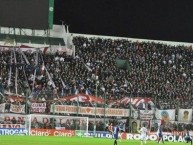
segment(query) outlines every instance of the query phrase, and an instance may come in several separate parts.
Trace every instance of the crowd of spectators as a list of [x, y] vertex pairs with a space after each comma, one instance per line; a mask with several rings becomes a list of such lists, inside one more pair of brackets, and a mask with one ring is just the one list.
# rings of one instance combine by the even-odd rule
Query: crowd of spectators
[[[21, 94], [27, 98], [22, 101], [12, 101], [1, 96], [0, 101], [2, 103], [6, 102], [6, 110], [9, 110], [10, 103], [15, 104], [28, 104], [30, 107], [30, 101], [42, 102], [47, 101], [47, 108], [46, 113], [49, 113], [49, 107], [51, 103], [69, 105], [94, 106], [90, 102], [84, 103], [72, 101], [55, 102], [57, 99], [72, 95], [78, 92], [83, 93], [87, 93], [98, 96], [106, 100], [106, 104], [114, 100], [119, 100], [126, 96], [137, 97], [150, 97], [153, 101], [158, 109], [163, 109], [192, 108], [193, 72], [192, 47], [176, 46], [152, 42], [135, 42], [122, 39], [118, 40], [97, 38], [78, 37], [74, 37], [73, 42], [76, 48], [76, 52], [74, 57], [59, 51], [55, 53], [32, 52], [28, 51], [23, 54], [19, 51], [16, 51], [12, 48], [8, 50], [1, 48], [0, 51], [0, 92], [5, 95], [4, 91]], [[130, 69], [120, 69], [116, 63], [115, 59], [127, 60], [130, 66]], [[110, 107], [119, 108], [129, 108], [129, 104], [115, 104]], [[104, 128], [104, 124], [96, 127], [98, 129]], [[89, 128], [93, 128], [93, 123], [90, 122]], [[104, 105], [102, 104], [97, 104], [98, 108]], [[148, 109], [152, 109], [152, 107], [146, 104]], [[26, 112], [30, 112], [28, 106]], [[65, 114], [55, 114], [58, 115], [67, 115]], [[140, 109], [140, 104], [137, 108]]]
[[[182, 108], [192, 108], [193, 72], [193, 52], [192, 47], [176, 46], [152, 42], [135, 42], [122, 39], [118, 40], [98, 38], [74, 37], [73, 42], [75, 46], [76, 50], [75, 56], [70, 56], [60, 52], [53, 53], [33, 52], [24, 52], [24, 56], [20, 51], [14, 51], [14, 49], [4, 50], [4, 48], [0, 48], [0, 90], [3, 94], [4, 90], [18, 94], [22, 94], [28, 98], [27, 101], [33, 100], [40, 101], [51, 101], [74, 94], [78, 91], [81, 93], [89, 92], [89, 93], [106, 99], [106, 105], [109, 101], [118, 100], [126, 96], [139, 97], [151, 97], [158, 108], [163, 109], [175, 108], [178, 106]], [[123, 59], [128, 61], [131, 69], [121, 69], [117, 67], [115, 59]], [[1, 97], [0, 101], [10, 103], [9, 100], [6, 100]], [[115, 106], [118, 108], [125, 108], [123, 104]], [[66, 102], [70, 104], [74, 102]]]

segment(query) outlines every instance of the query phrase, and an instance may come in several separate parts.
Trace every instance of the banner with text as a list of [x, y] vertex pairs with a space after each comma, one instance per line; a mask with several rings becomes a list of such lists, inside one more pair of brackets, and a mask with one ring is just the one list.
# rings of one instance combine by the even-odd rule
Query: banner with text
[[5, 129], [10, 128], [8, 129], [13, 128], [25, 128], [25, 125], [19, 124], [0, 124], [0, 129], [1, 129], [5, 128], [3, 129], [7, 128]]
[[11, 104], [10, 108], [10, 112], [17, 113], [25, 113], [25, 105], [15, 105]]
[[[86, 136], [100, 138], [107, 138], [111, 139], [112, 138], [112, 134], [108, 133], [110, 132], [100, 131], [96, 131], [95, 133], [92, 131], [88, 131], [88, 133], [83, 132], [85, 131], [76, 130], [76, 136], [83, 137], [81, 136]], [[177, 133], [173, 134], [172, 132], [163, 132], [163, 139], [164, 141], [173, 142], [184, 142], [184, 135], [182, 134], [175, 134]], [[140, 140], [141, 136], [140, 134], [136, 133], [126, 133], [122, 132], [124, 133], [119, 133], [119, 137], [123, 140]], [[156, 141], [157, 139], [157, 132], [151, 132], [147, 135], [146, 139], [152, 141]], [[190, 131], [190, 135], [192, 136], [192, 131]]]
[[151, 120], [153, 118], [153, 114], [154, 114], [153, 110], [140, 110], [140, 119], [143, 120]]
[[32, 136], [58, 136], [71, 137], [75, 136], [75, 130], [64, 130], [50, 129], [31, 129], [30, 134]]
[[46, 103], [32, 103], [31, 106], [31, 112], [34, 113], [45, 113], [46, 105]]
[[58, 113], [70, 113], [75, 114], [79, 113], [77, 114], [95, 115], [95, 113], [100, 116], [105, 116], [103, 115], [108, 116], [129, 116], [129, 109], [123, 109], [107, 108], [102, 108], [96, 107], [98, 108], [92, 107], [81, 107], [66, 105], [52, 105], [51, 108], [52, 108], [51, 110], [52, 114], [53, 112]]
[[178, 114], [178, 121], [182, 122], [187, 123], [192, 121], [192, 109], [179, 109]]
[[25, 124], [28, 117], [28, 115], [16, 114], [6, 113], [2, 113], [4, 114], [0, 114], [0, 128], [25, 128]]
[[27, 130], [23, 128], [3, 128], [5, 129], [0, 129], [0, 135], [28, 135], [28, 130]]

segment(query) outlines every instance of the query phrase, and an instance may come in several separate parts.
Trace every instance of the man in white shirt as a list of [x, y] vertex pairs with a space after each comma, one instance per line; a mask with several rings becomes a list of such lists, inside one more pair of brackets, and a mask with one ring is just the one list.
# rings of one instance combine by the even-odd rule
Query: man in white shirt
[[141, 135], [140, 136], [141, 141], [141, 145], [145, 145], [146, 143], [147, 133], [148, 131], [146, 127], [145, 126], [144, 124], [143, 126], [140, 130]]

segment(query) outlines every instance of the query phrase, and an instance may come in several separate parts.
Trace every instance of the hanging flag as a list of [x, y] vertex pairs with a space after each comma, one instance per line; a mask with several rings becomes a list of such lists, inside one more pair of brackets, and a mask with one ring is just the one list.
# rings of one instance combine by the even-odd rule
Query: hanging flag
[[67, 32], [65, 27], [62, 23], [63, 33], [62, 32], [63, 35], [63, 39], [66, 46], [67, 44]]
[[76, 89], [75, 94], [75, 95], [79, 93], [78, 89]]
[[73, 39], [71, 33], [69, 33], [69, 29], [67, 25], [67, 48], [72, 48], [73, 43], [72, 40]]
[[88, 71], [92, 71], [92, 70], [88, 65], [84, 63], [84, 65], [87, 69]]
[[[10, 68], [8, 81], [8, 86], [12, 85], [11, 84], [11, 76], [12, 70], [12, 66], [10, 64]], [[13, 61], [13, 57], [12, 52], [11, 50], [11, 63]]]
[[[42, 53], [44, 54], [48, 51], [48, 47], [43, 47], [45, 48], [42, 48], [43, 49]], [[40, 48], [40, 49], [41, 49], [41, 48]]]
[[66, 86], [61, 77], [61, 81], [64, 89], [65, 87], [66, 89]]
[[[15, 92], [17, 95], [18, 91], [18, 70], [16, 66], [15, 73]], [[15, 47], [13, 52], [14, 58], [14, 64], [17, 64], [16, 54], [16, 50]]]
[[92, 95], [91, 91], [88, 89], [86, 89], [86, 93], [85, 91], [86, 95]]
[[47, 74], [53, 88], [56, 88], [56, 86], [48, 71], [46, 67], [45, 66], [46, 74]]
[[[37, 70], [38, 69], [35, 69], [33, 77], [33, 84], [32, 89], [33, 91], [35, 86], [33, 85], [35, 85], [35, 81]], [[36, 49], [35, 63], [35, 66], [39, 65], [38, 64], [38, 49]]]
[[23, 50], [22, 52], [19, 48], [19, 50], [23, 57], [25, 61], [28, 65], [30, 64], [26, 56], [23, 52]]
[[73, 38], [71, 34], [70, 32], [69, 34], [69, 29], [67, 25], [66, 29], [64, 25], [62, 25], [63, 29], [63, 39], [65, 44], [66, 50], [67, 55], [73, 55], [74, 59], [75, 57], [75, 47], [72, 40], [73, 40]]

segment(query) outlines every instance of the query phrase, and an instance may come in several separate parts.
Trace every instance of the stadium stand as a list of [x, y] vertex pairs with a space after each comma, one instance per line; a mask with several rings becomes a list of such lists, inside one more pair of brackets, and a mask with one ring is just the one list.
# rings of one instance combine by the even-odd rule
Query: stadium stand
[[[106, 94], [107, 100], [120, 99], [127, 95], [132, 94], [133, 97], [141, 96], [142, 97], [151, 97], [158, 102], [164, 102], [156, 107], [164, 109], [171, 108], [176, 108], [177, 102], [171, 100], [182, 100], [179, 105], [183, 108], [191, 108], [192, 88], [192, 76], [193, 78], [192, 67], [193, 63], [192, 58], [192, 48], [188, 48], [183, 46], [171, 46], [163, 44], [142, 42], [143, 43], [120, 40], [103, 39], [97, 38], [75, 37], [73, 41], [76, 47], [76, 56], [74, 58], [65, 54], [42, 54], [38, 56], [39, 60], [37, 65], [35, 65], [35, 56], [36, 52], [31, 53], [26, 51], [25, 54], [30, 62], [27, 66], [17, 51], [16, 56], [17, 63], [11, 62], [11, 51], [1, 49], [0, 55], [1, 61], [1, 91], [3, 88], [6, 90], [15, 88], [14, 79], [12, 78], [10, 86], [7, 83], [10, 65], [14, 70], [14, 67], [25, 67], [25, 73], [28, 79], [24, 82], [25, 78], [23, 71], [19, 69], [19, 78], [21, 85], [25, 86], [25, 85], [29, 84], [31, 90], [34, 86], [33, 94], [33, 98], [40, 100], [59, 98], [75, 94], [77, 88], [79, 92], [84, 92], [88, 91], [92, 94], [96, 94], [96, 81], [95, 76], [98, 75], [100, 82], [100, 86], [104, 86]], [[119, 69], [116, 65], [116, 59], [127, 59], [131, 69]], [[49, 83], [49, 79], [44, 71], [43, 73], [40, 67], [43, 67], [43, 62], [50, 73], [56, 86], [57, 90], [54, 90], [52, 86]], [[28, 95], [28, 88], [22, 87], [19, 90], [18, 94]], [[33, 87], [32, 80], [34, 71], [37, 67], [37, 76]], [[59, 80], [60, 74], [65, 85], [65, 89], [60, 79]], [[99, 90], [99, 95], [103, 97], [101, 92]], [[125, 90], [127, 87], [127, 93]], [[169, 103], [166, 105], [163, 103]]]
[[[158, 109], [175, 109], [177, 108], [192, 109], [193, 83], [193, 72], [192, 47], [182, 46], [184, 45], [175, 46], [153, 42], [146, 42], [130, 41], [123, 39], [113, 39], [95, 38], [97, 37], [90, 38], [79, 36], [73, 37], [73, 42], [76, 48], [75, 56], [70, 56], [65, 53], [57, 52], [53, 54], [42, 51], [36, 52], [25, 51], [23, 56], [20, 51], [17, 51], [13, 49], [4, 50], [3, 46], [0, 50], [0, 71], [1, 77], [0, 92], [5, 95], [9, 92], [15, 92], [15, 88], [17, 87], [17, 94], [22, 94], [26, 99], [17, 100], [9, 99], [1, 97], [0, 103], [6, 103], [6, 109], [8, 113], [9, 111], [10, 104], [27, 104], [26, 113], [30, 113], [30, 102], [47, 102], [46, 114], [52, 114], [50, 110], [50, 106], [54, 101], [55, 104], [89, 106], [95, 106], [90, 102], [64, 101], [61, 99], [78, 93], [76, 92], [93, 95], [97, 94], [98, 98], [105, 99], [105, 103], [108, 107], [117, 108], [130, 108], [129, 103], [123, 103], [109, 104], [115, 100], [120, 100], [127, 96], [148, 98], [152, 99]], [[139, 104], [140, 105], [131, 107], [135, 109], [144, 109], [143, 104]], [[151, 110], [154, 106], [145, 103], [145, 108]], [[18, 78], [18, 85], [15, 81], [16, 71]], [[89, 129], [93, 128], [93, 124], [89, 124]], [[10, 68], [12, 69], [11, 77], [9, 76]], [[29, 62], [27, 65], [24, 55]], [[99, 87], [98, 92], [96, 92], [96, 87]], [[36, 76], [34, 82], [34, 71]], [[101, 89], [101, 88], [105, 88], [105, 92]], [[59, 114], [57, 115], [67, 115], [69, 114]], [[103, 122], [98, 122], [104, 126]], [[102, 129], [97, 126], [97, 130]], [[100, 103], [96, 106], [101, 107]], [[60, 41], [58, 38], [57, 43]], [[55, 101], [59, 99], [61, 101]], [[100, 80], [98, 85], [98, 80]]]

